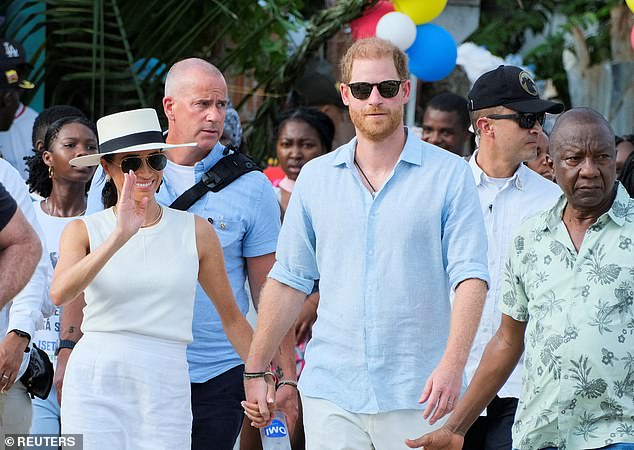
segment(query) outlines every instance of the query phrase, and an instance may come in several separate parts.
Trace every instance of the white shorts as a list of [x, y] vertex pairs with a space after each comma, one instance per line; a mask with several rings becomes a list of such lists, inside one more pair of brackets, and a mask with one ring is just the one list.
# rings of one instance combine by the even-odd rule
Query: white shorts
[[422, 418], [423, 410], [399, 410], [374, 414], [351, 413], [326, 400], [302, 395], [303, 418], [306, 441], [306, 450], [388, 450], [409, 449], [405, 444], [405, 438], [413, 439], [442, 426], [447, 419], [448, 415], [431, 426]]

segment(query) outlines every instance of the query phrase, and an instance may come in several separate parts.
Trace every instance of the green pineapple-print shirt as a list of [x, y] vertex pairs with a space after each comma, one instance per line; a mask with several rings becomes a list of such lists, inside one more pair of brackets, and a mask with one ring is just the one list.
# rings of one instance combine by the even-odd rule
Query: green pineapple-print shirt
[[527, 322], [522, 390], [513, 428], [513, 446], [522, 450], [535, 450], [551, 446], [569, 450], [596, 448], [619, 442], [634, 442], [634, 202], [620, 183], [613, 205], [587, 231], [578, 254], [561, 218], [567, 200], [562, 196], [553, 208], [531, 218], [522, 225], [511, 246], [499, 309], [505, 314], [519, 321]]

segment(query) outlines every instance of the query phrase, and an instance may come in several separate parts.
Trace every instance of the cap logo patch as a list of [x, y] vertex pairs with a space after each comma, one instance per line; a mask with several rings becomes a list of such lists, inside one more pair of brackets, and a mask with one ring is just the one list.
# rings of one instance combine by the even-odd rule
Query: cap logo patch
[[20, 56], [18, 51], [13, 45], [8, 42], [4, 42], [4, 46], [5, 54], [7, 58], [17, 58]]
[[19, 81], [19, 77], [16, 71], [12, 69], [5, 71], [5, 74], [8, 84], [14, 84], [18, 82]]
[[522, 71], [519, 75], [519, 81], [522, 89], [532, 96], [538, 96], [536, 85], [530, 75], [527, 71]]

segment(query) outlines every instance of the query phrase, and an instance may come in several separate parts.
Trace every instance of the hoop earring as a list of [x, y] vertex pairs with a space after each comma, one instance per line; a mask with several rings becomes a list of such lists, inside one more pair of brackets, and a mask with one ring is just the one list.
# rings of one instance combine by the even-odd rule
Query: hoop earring
[[53, 166], [48, 166], [48, 175], [50, 179], [52, 179], [54, 174], [54, 171]]

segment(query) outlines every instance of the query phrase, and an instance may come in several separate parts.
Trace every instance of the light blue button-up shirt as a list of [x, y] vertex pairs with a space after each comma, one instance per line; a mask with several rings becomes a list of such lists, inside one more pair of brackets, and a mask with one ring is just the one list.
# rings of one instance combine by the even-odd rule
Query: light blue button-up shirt
[[[217, 193], [209, 191], [187, 210], [212, 222], [223, 249], [226, 270], [236, 300], [241, 311], [246, 315], [249, 305], [249, 299], [245, 288], [246, 274], [246, 258], [266, 255], [275, 251], [280, 224], [280, 210], [275, 194], [269, 181], [262, 173], [257, 171], [245, 174]], [[189, 365], [190, 380], [195, 383], [202, 383], [241, 364], [241, 360], [226, 337], [217, 311], [199, 284], [196, 291], [193, 326], [193, 342], [187, 347], [187, 357]], [[196, 183], [221, 157], [225, 147], [218, 143], [204, 159], [194, 165]], [[162, 185], [156, 199], [161, 205], [170, 205], [177, 196], [168, 176], [164, 176]], [[99, 201], [102, 187], [93, 184], [89, 196], [89, 213], [102, 208]], [[99, 181], [102, 177], [97, 173], [94, 179]]]
[[374, 198], [363, 185], [353, 162], [356, 139], [333, 152], [311, 161], [302, 169], [286, 212], [277, 250], [277, 261], [269, 276], [304, 293], [310, 293], [315, 279], [320, 279], [320, 299], [318, 315], [306, 353], [306, 365], [300, 379], [302, 395], [326, 399], [351, 412], [372, 413], [422, 407], [416, 404], [427, 379], [442, 357], [448, 336], [451, 311], [448, 291], [467, 278], [479, 278], [488, 282], [486, 234], [473, 177], [465, 160], [422, 141], [409, 132], [407, 141], [393, 172]]

